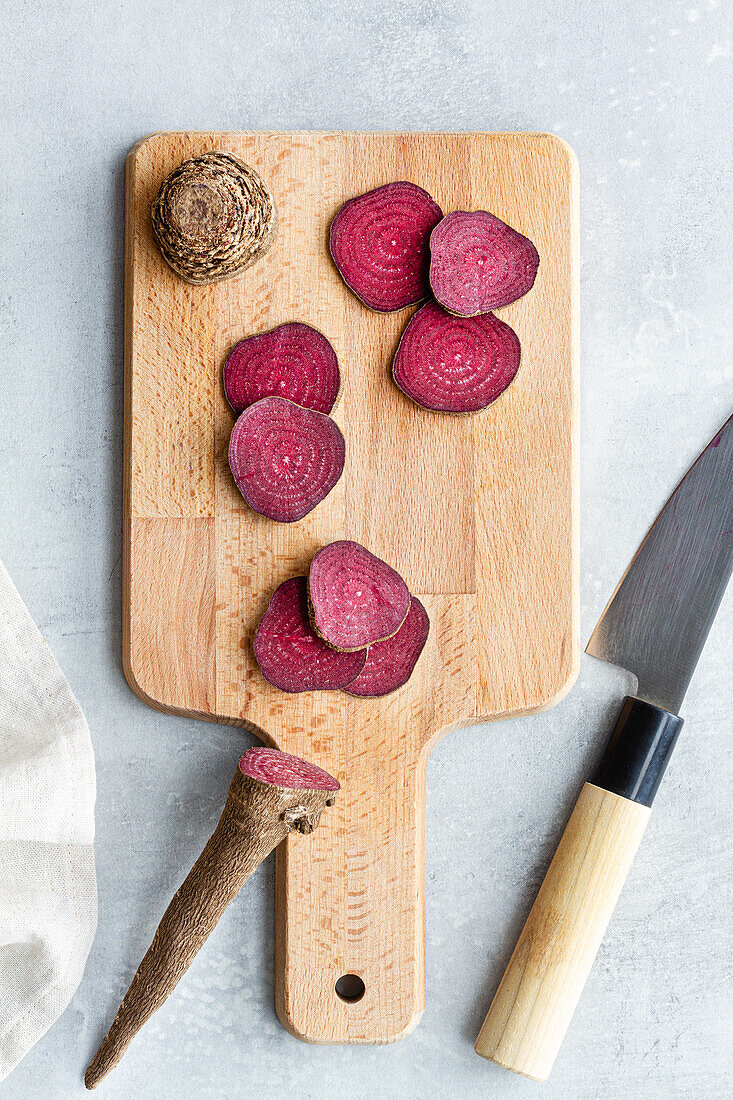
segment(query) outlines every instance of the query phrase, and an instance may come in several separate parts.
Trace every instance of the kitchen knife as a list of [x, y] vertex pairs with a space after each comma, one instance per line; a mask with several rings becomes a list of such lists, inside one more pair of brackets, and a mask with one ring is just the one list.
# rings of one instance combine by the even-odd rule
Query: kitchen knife
[[474, 1046], [478, 1054], [516, 1072], [541, 1081], [549, 1075], [647, 824], [652, 802], [683, 724], [678, 712], [733, 568], [733, 421], [731, 417], [689, 470], [675, 490], [642, 543], [594, 630], [586, 652], [629, 670], [637, 680], [636, 696], [626, 697], [599, 766], [583, 788]]

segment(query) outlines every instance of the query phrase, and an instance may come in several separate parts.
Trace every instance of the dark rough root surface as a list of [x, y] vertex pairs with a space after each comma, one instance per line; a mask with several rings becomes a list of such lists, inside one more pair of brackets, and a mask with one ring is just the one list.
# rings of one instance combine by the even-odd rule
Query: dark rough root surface
[[327, 414], [331, 412], [340, 388], [340, 373], [336, 353], [327, 338], [319, 331], [304, 323], [294, 322], [281, 325], [267, 332], [247, 337], [236, 344], [226, 360], [223, 374], [225, 394], [234, 411], [238, 413], [264, 397], [279, 396], [303, 407]]
[[330, 417], [277, 397], [269, 397], [256, 402], [241, 414], [233, 427], [229, 449], [229, 463], [235, 481], [247, 504], [261, 514], [280, 522], [294, 522], [306, 515], [328, 494], [342, 475], [345, 458], [344, 436]]
[[447, 311], [462, 316], [474, 316], [511, 303], [526, 294], [533, 286], [539, 265], [539, 256], [533, 242], [487, 211], [457, 211], [447, 215], [433, 231], [430, 240], [430, 285], [435, 298]]
[[341, 651], [350, 652], [389, 638], [399, 630], [406, 618], [410, 604], [410, 595], [404, 580], [393, 568], [358, 543], [341, 539], [326, 546], [317, 553], [312, 561], [308, 580], [311, 620], [317, 633], [330, 645]]
[[364, 669], [345, 689], [349, 694], [364, 697], [377, 697], [387, 695], [403, 686], [409, 679], [426, 642], [430, 626], [428, 615], [420, 601], [413, 595], [408, 614], [402, 626], [394, 636], [370, 647]]
[[341, 787], [338, 781], [326, 771], [313, 764], [293, 755], [269, 747], [255, 747], [246, 751], [239, 760], [239, 768], [245, 774], [258, 781], [289, 789], [309, 789], [335, 791]]
[[333, 803], [335, 795], [331, 787], [286, 788], [254, 780], [237, 766], [220, 820], [201, 854], [164, 913], [152, 942], [137, 971], [108, 1032], [86, 1071], [85, 1085], [93, 1090], [119, 1061], [137, 1032], [170, 995], [213, 930], [227, 907], [263, 859], [293, 831], [308, 834], [316, 828], [325, 807]]
[[330, 250], [335, 263], [347, 286], [371, 309], [381, 312], [395, 311], [423, 300], [429, 295], [429, 234], [442, 218], [442, 211], [427, 192], [413, 183], [402, 181], [384, 185], [348, 201], [341, 208], [332, 222], [330, 233]]
[[360, 673], [366, 660], [366, 651], [342, 653], [329, 646], [314, 632], [309, 621], [307, 581], [305, 577], [295, 577], [286, 581], [277, 588], [257, 629], [253, 645], [255, 657], [265, 679], [280, 690], [293, 693], [309, 690], [343, 689]]
[[520, 363], [520, 342], [514, 331], [491, 312], [470, 318], [456, 317], [432, 302], [423, 306], [411, 319], [404, 332], [393, 361], [393, 378], [401, 390], [417, 404], [430, 410], [457, 413], [475, 412], [485, 408], [498, 398], [515, 377]]
[[152, 225], [154, 236], [167, 263], [187, 282], [195, 284], [211, 284], [239, 274], [264, 255], [276, 239], [278, 226], [277, 213], [272, 195], [264, 181], [254, 169], [229, 153], [209, 152], [185, 161], [163, 181], [152, 208]]

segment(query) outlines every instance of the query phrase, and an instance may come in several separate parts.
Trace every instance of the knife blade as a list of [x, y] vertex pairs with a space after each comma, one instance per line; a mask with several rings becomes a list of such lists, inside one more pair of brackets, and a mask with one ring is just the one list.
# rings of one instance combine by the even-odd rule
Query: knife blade
[[645, 700], [677, 714], [733, 569], [733, 415], [715, 436], [678, 485], [650, 529], [611, 598], [585, 649], [589, 654], [627, 669], [637, 677], [637, 694]]
[[626, 697], [598, 767], [582, 790], [477, 1039], [476, 1053], [511, 1070], [537, 1080], [545, 1080], [552, 1068], [649, 819], [654, 798], [683, 724], [678, 713], [733, 569], [733, 420], [731, 416], [679, 483], [646, 536], [600, 618], [585, 651], [628, 670], [637, 679], [637, 695]]

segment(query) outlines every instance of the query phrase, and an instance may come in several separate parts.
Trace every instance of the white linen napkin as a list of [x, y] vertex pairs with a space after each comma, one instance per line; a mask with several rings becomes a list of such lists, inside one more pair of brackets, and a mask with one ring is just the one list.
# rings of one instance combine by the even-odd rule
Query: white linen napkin
[[0, 562], [0, 1081], [8, 1074], [65, 1009], [79, 983], [96, 929], [97, 901], [93, 848], [95, 785], [94, 757], [87, 723], [63, 675], [4, 568]]

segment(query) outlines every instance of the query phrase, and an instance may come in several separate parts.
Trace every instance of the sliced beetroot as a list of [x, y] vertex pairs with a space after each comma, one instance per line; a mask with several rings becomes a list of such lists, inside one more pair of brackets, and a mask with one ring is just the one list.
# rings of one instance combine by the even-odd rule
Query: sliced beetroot
[[429, 281], [434, 298], [447, 310], [461, 316], [474, 316], [511, 303], [528, 292], [534, 283], [539, 263], [539, 256], [533, 242], [490, 213], [483, 211], [457, 211], [447, 215], [433, 231], [430, 240], [430, 262]]
[[295, 577], [284, 582], [277, 588], [257, 629], [253, 644], [254, 654], [264, 678], [274, 686], [285, 692], [294, 693], [309, 690], [339, 689], [347, 686], [363, 669], [367, 652], [340, 653], [320, 639], [310, 625], [308, 613], [308, 586], [306, 577]]
[[340, 388], [340, 373], [336, 354], [328, 339], [319, 331], [304, 323], [294, 322], [281, 325], [267, 332], [247, 337], [235, 345], [226, 361], [223, 374], [225, 394], [232, 408], [238, 413], [264, 397], [279, 396], [304, 407], [328, 414], [332, 409]]
[[362, 671], [346, 688], [349, 694], [364, 697], [377, 697], [389, 694], [401, 687], [408, 681], [427, 640], [430, 626], [428, 615], [420, 601], [413, 595], [408, 614], [403, 624], [394, 636], [369, 647], [366, 663]]
[[258, 401], [241, 413], [232, 430], [229, 449], [229, 463], [235, 481], [247, 504], [259, 513], [280, 522], [293, 522], [308, 514], [331, 490], [340, 478], [344, 468], [345, 446], [343, 435], [333, 420], [325, 414], [307, 409], [279, 397], [269, 397]]
[[330, 251], [345, 284], [371, 309], [382, 312], [392, 312], [423, 300], [429, 295], [429, 235], [442, 218], [442, 211], [428, 193], [413, 183], [402, 181], [385, 185], [347, 201], [336, 214], [330, 229]]
[[476, 412], [490, 405], [507, 387], [516, 375], [520, 361], [520, 342], [514, 331], [491, 312], [470, 318], [456, 317], [432, 302], [425, 305], [413, 315], [404, 332], [393, 361], [393, 376], [396, 383], [408, 397], [424, 408], [454, 413]]
[[296, 756], [269, 747], [253, 747], [245, 752], [239, 760], [239, 768], [242, 773], [260, 782], [288, 789], [304, 789], [336, 791], [340, 788], [339, 782], [325, 770]]
[[346, 652], [358, 650], [390, 637], [399, 630], [406, 618], [410, 604], [410, 595], [404, 580], [395, 570], [358, 543], [341, 539], [326, 546], [315, 555], [309, 571], [308, 588], [312, 623], [319, 636], [336, 649]]

